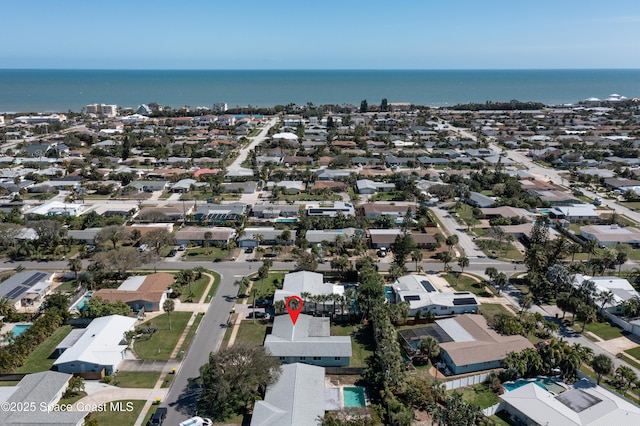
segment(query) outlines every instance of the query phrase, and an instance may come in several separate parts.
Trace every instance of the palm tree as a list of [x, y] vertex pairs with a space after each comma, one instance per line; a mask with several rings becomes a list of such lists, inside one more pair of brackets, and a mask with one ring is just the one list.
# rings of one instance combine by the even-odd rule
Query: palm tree
[[612, 359], [608, 356], [604, 354], [599, 354], [594, 357], [591, 362], [590, 365], [596, 374], [597, 376], [597, 383], [599, 386], [602, 376], [609, 374], [613, 371], [613, 363]]
[[449, 268], [448, 265], [453, 259], [453, 258], [452, 254], [448, 251], [444, 251], [439, 254], [440, 259], [444, 264], [444, 269], [447, 273]]
[[81, 259], [77, 258], [73, 258], [69, 259], [68, 264], [70, 271], [74, 272], [74, 277], [77, 282], [78, 277], [78, 273], [82, 270], [82, 263]]
[[468, 257], [464, 256], [462, 256], [458, 258], [458, 265], [461, 269], [460, 273], [457, 277], [456, 280], [456, 285], [458, 282], [458, 278], [464, 273], [464, 269], [469, 266], [470, 262]]
[[433, 337], [429, 336], [421, 340], [419, 347], [420, 352], [430, 360], [432, 360], [437, 357], [440, 353], [440, 347], [438, 341]]
[[532, 293], [527, 293], [521, 298], [520, 303], [521, 309], [519, 314], [519, 318], [521, 319], [524, 312], [528, 310], [533, 304], [533, 297]]
[[418, 262], [421, 262], [423, 259], [423, 253], [421, 249], [415, 248], [411, 253], [411, 260], [415, 262], [415, 270], [418, 271]]
[[169, 330], [171, 330], [171, 314], [174, 310], [175, 308], [175, 304], [173, 299], [166, 299], [163, 304], [163, 310], [167, 313], [169, 322]]
[[597, 300], [601, 303], [601, 312], [603, 312], [606, 305], [612, 304], [615, 300], [615, 296], [612, 291], [608, 290], [604, 291], [603, 291], [597, 296]]

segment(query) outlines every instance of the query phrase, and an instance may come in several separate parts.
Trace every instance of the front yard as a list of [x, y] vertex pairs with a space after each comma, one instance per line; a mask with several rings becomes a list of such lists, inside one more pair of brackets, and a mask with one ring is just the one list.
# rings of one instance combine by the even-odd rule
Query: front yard
[[623, 336], [621, 329], [609, 323], [605, 322], [597, 322], [591, 323], [585, 325], [585, 330], [591, 332], [599, 337], [604, 340], [609, 340]]
[[184, 312], [174, 311], [171, 315], [171, 331], [169, 328], [169, 316], [165, 313], [150, 320], [145, 322], [144, 325], [148, 325], [153, 324], [156, 328], [155, 333], [149, 338], [145, 336], [135, 340], [133, 346], [135, 352], [139, 358], [146, 360], [168, 360], [170, 357], [192, 314], [191, 312]]
[[489, 292], [486, 287], [487, 283], [483, 280], [479, 282], [472, 277], [464, 275], [460, 276], [458, 272], [452, 272], [454, 273], [446, 274], [442, 275], [447, 282], [458, 291], [467, 291], [475, 294], [480, 297], [494, 297], [493, 293]]

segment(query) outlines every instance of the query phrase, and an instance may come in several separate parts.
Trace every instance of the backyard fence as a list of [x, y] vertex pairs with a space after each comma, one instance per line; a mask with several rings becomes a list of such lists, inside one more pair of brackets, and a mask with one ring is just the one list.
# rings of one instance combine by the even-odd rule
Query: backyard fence
[[501, 401], [502, 402], [500, 402], [482, 410], [484, 415], [488, 417], [495, 414], [499, 411], [501, 411], [504, 407], [505, 403]]
[[445, 389], [448, 390], [457, 389], [463, 387], [472, 386], [484, 382], [491, 373], [484, 373], [478, 375], [470, 376], [445, 382]]

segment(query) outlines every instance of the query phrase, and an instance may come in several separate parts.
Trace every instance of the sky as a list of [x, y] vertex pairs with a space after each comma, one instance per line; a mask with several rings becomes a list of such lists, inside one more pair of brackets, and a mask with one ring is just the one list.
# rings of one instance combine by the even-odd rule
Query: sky
[[31, 0], [4, 2], [1, 11], [0, 35], [4, 41], [0, 53], [0, 68], [87, 69], [567, 69], [590, 68], [640, 68], [640, 0], [537, 0], [397, 0], [323, 0], [224, 1], [216, 0], [168, 1], [164, 0], [58, 1]]

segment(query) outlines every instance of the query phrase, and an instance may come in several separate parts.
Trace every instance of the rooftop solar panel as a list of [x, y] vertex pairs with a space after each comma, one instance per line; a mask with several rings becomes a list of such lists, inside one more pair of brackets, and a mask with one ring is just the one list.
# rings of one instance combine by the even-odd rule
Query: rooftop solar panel
[[5, 296], [9, 299], [14, 299], [19, 296], [27, 290], [28, 290], [28, 287], [24, 286], [17, 286]]
[[404, 296], [404, 300], [408, 302], [411, 301], [417, 301], [421, 300], [419, 295], [407, 295], [409, 296]]
[[427, 292], [436, 292], [435, 288], [433, 286], [430, 282], [426, 280], [422, 280], [421, 283], [424, 288]]
[[453, 302], [454, 306], [465, 305], [477, 305], [477, 303], [475, 299], [473, 298], [456, 298], [458, 299], [454, 299]]

